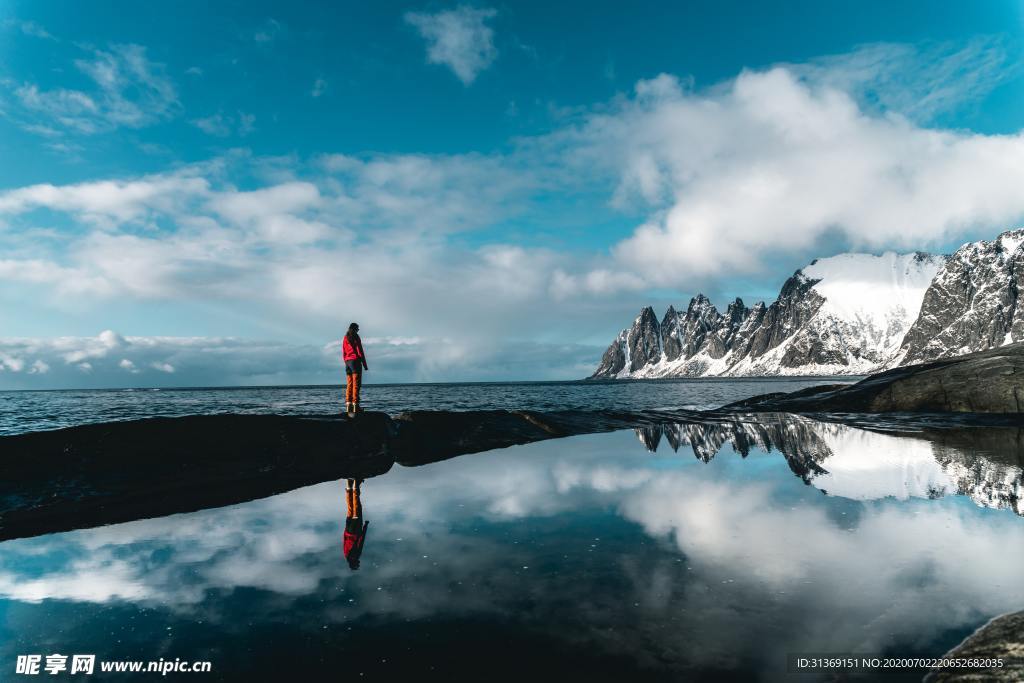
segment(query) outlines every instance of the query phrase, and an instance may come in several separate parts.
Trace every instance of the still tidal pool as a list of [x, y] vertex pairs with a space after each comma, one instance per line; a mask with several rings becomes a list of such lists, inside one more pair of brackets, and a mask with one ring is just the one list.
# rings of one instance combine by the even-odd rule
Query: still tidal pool
[[345, 481], [329, 482], [241, 505], [0, 543], [0, 665], [12, 679], [17, 655], [93, 653], [100, 660], [210, 661], [212, 673], [187, 677], [196, 680], [434, 679], [785, 680], [787, 653], [851, 652], [906, 656], [940, 656], [992, 616], [1024, 607], [1021, 460], [1015, 429], [955, 430], [898, 435], [778, 415], [729, 425], [676, 425], [555, 440], [461, 457], [410, 469], [399, 465], [361, 485], [363, 516], [369, 523], [359, 569], [352, 570], [342, 551], [346, 518]]

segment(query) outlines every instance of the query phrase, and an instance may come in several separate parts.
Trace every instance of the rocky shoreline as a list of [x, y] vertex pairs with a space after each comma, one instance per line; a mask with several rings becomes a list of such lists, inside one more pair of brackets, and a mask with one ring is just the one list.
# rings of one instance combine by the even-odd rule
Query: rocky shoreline
[[745, 413], [784, 412], [809, 415], [879, 431], [945, 429], [959, 425], [1020, 426], [1024, 423], [1020, 400], [1024, 395], [1024, 343], [949, 360], [901, 368], [867, 378], [858, 384], [817, 387], [797, 392], [756, 397], [709, 412], [681, 410], [645, 411], [413, 411], [394, 416], [369, 411], [350, 419], [340, 416], [212, 415], [114, 422], [0, 437], [0, 540], [51, 533], [238, 503], [333, 479], [373, 477], [388, 472], [393, 465], [415, 466], [467, 454], [555, 438], [676, 423], [714, 424], [737, 421]]
[[755, 397], [725, 406], [722, 410], [763, 411], [780, 411], [800, 413], [823, 412], [875, 413], [922, 412], [1024, 414], [1024, 342], [935, 362], [902, 367], [873, 375], [853, 385], [825, 385], [787, 394], [775, 393]]
[[927, 683], [970, 683], [1016, 681], [1024, 680], [1024, 611], [998, 616], [980, 628], [956, 647], [941, 657], [947, 659], [1002, 660], [1003, 666], [973, 670], [949, 668], [930, 672], [923, 680]]

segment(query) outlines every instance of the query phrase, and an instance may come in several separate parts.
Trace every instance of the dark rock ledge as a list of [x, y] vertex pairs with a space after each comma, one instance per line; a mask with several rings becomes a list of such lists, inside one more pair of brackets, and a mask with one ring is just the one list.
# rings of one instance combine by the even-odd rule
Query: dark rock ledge
[[572, 435], [609, 431], [695, 418], [691, 411], [630, 413], [601, 411], [530, 412], [497, 410], [457, 412], [408, 412], [395, 417], [369, 411], [354, 418], [257, 415], [210, 415], [114, 422], [0, 437], [0, 540], [44, 534], [239, 503], [325, 481], [342, 478], [367, 478], [388, 472], [395, 462], [410, 467], [470, 453]]
[[930, 363], [902, 367], [873, 375], [853, 385], [824, 385], [790, 393], [776, 393], [755, 397], [726, 406], [725, 410], [757, 411], [886, 413], [897, 412], [934, 412], [1024, 414], [1024, 342]]
[[930, 672], [924, 679], [925, 683], [974, 683], [1024, 680], [1024, 611], [1002, 615], [995, 618], [979, 629], [951, 651], [945, 654], [942, 658], [975, 659], [986, 660], [1003, 659], [1003, 666], [983, 669], [961, 669], [949, 668]]

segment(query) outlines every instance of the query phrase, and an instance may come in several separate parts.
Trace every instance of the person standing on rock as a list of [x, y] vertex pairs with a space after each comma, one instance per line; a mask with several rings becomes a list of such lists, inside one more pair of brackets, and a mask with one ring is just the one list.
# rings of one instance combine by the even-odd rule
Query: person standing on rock
[[346, 380], [346, 411], [350, 417], [360, 411], [359, 403], [360, 399], [361, 377], [363, 371], [368, 369], [365, 355], [358, 332], [360, 327], [354, 321], [349, 326], [343, 341], [343, 361], [345, 366]]

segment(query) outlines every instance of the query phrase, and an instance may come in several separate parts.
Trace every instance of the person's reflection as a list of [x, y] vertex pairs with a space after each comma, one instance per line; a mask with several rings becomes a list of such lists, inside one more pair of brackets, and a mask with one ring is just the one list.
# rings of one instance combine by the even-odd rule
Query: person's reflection
[[360, 494], [361, 479], [348, 479], [346, 485], [346, 494], [347, 516], [343, 539], [343, 546], [344, 554], [351, 569], [356, 571], [359, 567], [361, 554], [363, 550], [368, 524], [363, 518]]

